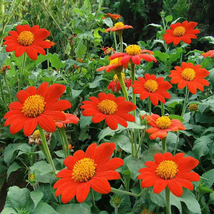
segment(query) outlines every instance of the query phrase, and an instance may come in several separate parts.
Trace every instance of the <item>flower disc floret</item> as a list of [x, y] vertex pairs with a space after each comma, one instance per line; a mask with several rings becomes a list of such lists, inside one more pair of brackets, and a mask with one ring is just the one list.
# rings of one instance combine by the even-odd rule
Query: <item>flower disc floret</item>
[[167, 180], [170, 179], [174, 178], [179, 170], [178, 171], [178, 166], [174, 161], [170, 160], [165, 160], [161, 162], [158, 166], [156, 170], [157, 175], [162, 178]]
[[184, 80], [189, 81], [193, 81], [196, 75], [195, 71], [194, 70], [190, 68], [187, 68], [183, 70], [181, 74], [181, 76], [182, 76]]
[[28, 31], [25, 31], [21, 32], [17, 39], [20, 44], [24, 46], [28, 46], [32, 45], [32, 44], [34, 40], [34, 34], [32, 32]]
[[98, 104], [98, 108], [103, 114], [110, 115], [114, 114], [117, 110], [117, 106], [118, 107], [116, 103], [114, 101], [110, 100], [106, 99], [108, 100], [104, 100], [102, 101]]
[[162, 129], [166, 129], [170, 127], [171, 123], [171, 121], [169, 117], [167, 116], [163, 116], [161, 117], [156, 120], [156, 125], [157, 123], [158, 128]]
[[124, 26], [124, 23], [122, 22], [118, 22], [114, 24], [114, 28], [119, 28]]
[[125, 50], [128, 55], [134, 55], [132, 56], [137, 55], [141, 53], [141, 47], [138, 45], [130, 45], [126, 47]]
[[41, 138], [39, 130], [35, 130], [37, 131], [34, 131], [33, 135], [32, 135], [34, 139]]
[[158, 83], [154, 80], [150, 80], [152, 79], [148, 80], [144, 83], [144, 87], [148, 92], [153, 93], [157, 91], [158, 87]]
[[73, 180], [74, 178], [75, 182], [86, 182], [88, 181], [95, 175], [96, 171], [96, 165], [98, 164], [95, 164], [93, 159], [89, 158], [84, 158], [76, 162], [73, 168], [72, 178]]
[[185, 29], [183, 26], [179, 26], [181, 27], [176, 27], [173, 31], [173, 35], [177, 37], [181, 37], [181, 36], [185, 35], [186, 30]]
[[22, 112], [23, 112], [25, 116], [30, 117], [36, 117], [44, 112], [45, 106], [46, 103], [45, 103], [44, 99], [45, 98], [40, 95], [36, 95], [38, 94], [34, 95], [33, 95], [27, 98], [24, 103], [22, 108]]
[[[114, 83], [115, 82], [119, 82], [119, 80], [117, 74], [115, 74], [113, 78]], [[123, 73], [121, 73], [122, 79], [125, 80], [125, 74]]]

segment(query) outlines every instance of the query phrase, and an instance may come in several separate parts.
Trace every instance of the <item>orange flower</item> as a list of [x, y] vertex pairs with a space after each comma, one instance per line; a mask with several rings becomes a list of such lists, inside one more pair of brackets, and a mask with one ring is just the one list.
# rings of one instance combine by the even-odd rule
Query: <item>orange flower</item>
[[44, 55], [46, 54], [44, 48], [50, 48], [51, 46], [48, 42], [43, 40], [46, 38], [51, 34], [48, 30], [41, 28], [40, 30], [38, 25], [33, 26], [31, 29], [29, 25], [18, 25], [16, 28], [17, 32], [15, 31], [11, 31], [8, 33], [12, 36], [7, 36], [4, 38], [5, 42], [4, 41], [3, 45], [7, 45], [6, 50], [7, 52], [11, 52], [15, 51], [15, 55], [16, 57], [20, 57], [25, 51], [29, 57], [33, 60], [37, 60], [37, 53]]
[[[183, 125], [180, 120], [175, 119], [171, 119], [167, 116], [160, 116], [156, 114], [152, 114], [151, 116], [149, 115], [146, 116], [146, 119], [149, 125], [153, 127], [148, 129], [147, 128], [146, 132], [151, 134], [149, 138], [152, 140], [156, 139], [157, 137], [161, 139], [165, 138], [170, 131], [186, 130], [186, 129]], [[142, 115], [143, 120], [145, 116], [146, 115]]]
[[67, 124], [71, 124], [69, 123], [77, 124], [79, 122], [79, 118], [76, 116], [72, 114], [66, 113], [65, 112], [66, 119], [64, 120], [59, 121], [55, 121], [57, 127], [60, 128], [64, 127], [66, 123]]
[[177, 84], [178, 82], [178, 89], [181, 89], [187, 86], [189, 90], [192, 94], [195, 94], [197, 92], [197, 88], [198, 89], [202, 91], [204, 90], [203, 86], [209, 86], [209, 82], [206, 80], [204, 78], [209, 75], [209, 71], [204, 68], [201, 68], [201, 65], [195, 65], [195, 67], [192, 63], [188, 63], [185, 62], [181, 63], [181, 67], [177, 66], [176, 65], [175, 70], [171, 70], [170, 73], [172, 73], [168, 76], [172, 78], [171, 81], [172, 84]]
[[[117, 93], [120, 91], [121, 87], [120, 83], [118, 79], [117, 74], [115, 74], [113, 79], [109, 84], [107, 89], [111, 89], [113, 93], [115, 91], [115, 87], [116, 85], [116, 89]], [[130, 78], [125, 78], [125, 74], [123, 73], [121, 73], [123, 79], [127, 88], [127, 90], [129, 90], [129, 86], [130, 87], [132, 83]]]
[[158, 105], [158, 104], [159, 99], [162, 103], [165, 103], [165, 98], [171, 99], [171, 96], [166, 90], [170, 89], [173, 86], [168, 82], [166, 80], [165, 82], [163, 77], [158, 77], [158, 79], [155, 75], [151, 75], [147, 73], [146, 73], [144, 78], [140, 77], [137, 79], [140, 81], [134, 81], [134, 83], [132, 87], [134, 88], [133, 93], [136, 94], [140, 94], [140, 99], [143, 100], [149, 97], [153, 105]]
[[55, 43], [47, 39], [44, 41], [46, 41], [52, 46], [56, 45], [55, 44]]
[[164, 190], [168, 186], [169, 190], [177, 197], [181, 197], [183, 193], [183, 187], [188, 189], [193, 190], [193, 184], [190, 182], [196, 181], [200, 181], [200, 177], [197, 173], [190, 171], [198, 165], [199, 161], [191, 157], [184, 157], [185, 153], [178, 153], [173, 157], [171, 153], [168, 152], [163, 154], [159, 153], [154, 155], [154, 161], [148, 161], [143, 164], [147, 167], [139, 169], [140, 176], [139, 174], [138, 179], [143, 179], [140, 185], [144, 188], [153, 186], [153, 193], [158, 194]]
[[54, 184], [53, 188], [56, 189], [55, 196], [61, 195], [61, 199], [63, 203], [68, 203], [75, 195], [78, 202], [81, 203], [85, 201], [91, 188], [95, 191], [102, 194], [107, 194], [111, 191], [111, 187], [108, 180], [120, 179], [120, 174], [117, 172], [115, 170], [124, 164], [123, 160], [120, 158], [114, 158], [110, 159], [114, 151], [115, 147], [115, 143], [103, 143], [97, 147], [97, 143], [93, 143], [87, 148], [86, 152], [79, 150], [69, 157], [65, 158], [64, 164], [67, 168], [60, 171], [56, 176], [61, 179]]
[[197, 29], [192, 29], [195, 28], [197, 24], [196, 22], [192, 22], [184, 21], [183, 23], [177, 22], [176, 24], [172, 24], [170, 25], [170, 29], [166, 30], [166, 32], [163, 36], [163, 40], [166, 40], [166, 44], [172, 43], [172, 41], [174, 45], [178, 45], [182, 40], [185, 43], [189, 44], [191, 43], [191, 39], [195, 39], [198, 37], [194, 34], [197, 34], [201, 32]]
[[[78, 59], [76, 60], [82, 63], [84, 63], [84, 60], [80, 59]], [[76, 64], [72, 65], [75, 66], [73, 67], [78, 69], [80, 67], [76, 65]]]
[[104, 56], [105, 55], [112, 53], [112, 52], [115, 53], [115, 50], [111, 47], [102, 47], [102, 51], [104, 52]]
[[204, 58], [207, 57], [212, 57], [210, 58], [214, 57], [214, 50], [211, 50], [202, 54]]
[[10, 125], [10, 133], [15, 134], [23, 128], [25, 136], [30, 136], [38, 124], [41, 128], [48, 132], [55, 132], [56, 128], [55, 120], [65, 120], [66, 118], [65, 114], [62, 111], [71, 107], [70, 101], [64, 100], [58, 100], [62, 95], [65, 90], [65, 85], [55, 84], [48, 86], [49, 82], [45, 82], [40, 85], [38, 89], [32, 86], [28, 87], [26, 90], [22, 90], [17, 93], [17, 97], [19, 101], [13, 102], [9, 105], [9, 111], [4, 115], [4, 119], [7, 119], [4, 126]]
[[126, 121], [129, 121], [134, 122], [135, 120], [134, 116], [128, 113], [128, 112], [132, 111], [136, 109], [136, 106], [132, 103], [128, 101], [127, 100], [126, 102], [124, 97], [120, 97], [114, 98], [116, 97], [112, 94], [98, 93], [98, 98], [96, 97], [90, 97], [88, 98], [92, 101], [83, 101], [84, 106], [83, 104], [80, 108], [84, 109], [82, 113], [84, 117], [85, 116], [93, 116], [92, 118], [92, 122], [94, 123], [98, 123], [104, 120], [107, 124], [112, 130], [116, 130], [118, 126], [118, 123], [123, 126], [126, 127], [128, 125]]
[[113, 27], [109, 28], [106, 29], [105, 32], [115, 31], [120, 33], [125, 29], [132, 28], [133, 30], [133, 27], [129, 25], [124, 25], [123, 22], [119, 22], [115, 23], [115, 25]]
[[113, 60], [110, 60], [110, 61], [109, 65], [105, 66], [103, 66], [97, 69], [97, 71], [107, 70], [105, 71], [108, 73], [112, 70], [114, 70], [116, 72], [122, 72], [122, 68], [121, 61], [122, 58], [120, 57]]
[[139, 65], [142, 59], [146, 60], [146, 61], [150, 62], [152, 61], [157, 62], [157, 61], [153, 55], [153, 52], [149, 50], [141, 50], [141, 47], [137, 45], [130, 45], [125, 48], [126, 53], [116, 53], [109, 57], [109, 60], [115, 60], [113, 59], [121, 57], [121, 63], [125, 69], [128, 67], [128, 62], [133, 63], [137, 65]]
[[121, 16], [117, 14], [114, 14], [109, 13], [105, 14], [106, 15], [102, 18], [104, 19], [109, 17], [116, 20], [121, 18]]

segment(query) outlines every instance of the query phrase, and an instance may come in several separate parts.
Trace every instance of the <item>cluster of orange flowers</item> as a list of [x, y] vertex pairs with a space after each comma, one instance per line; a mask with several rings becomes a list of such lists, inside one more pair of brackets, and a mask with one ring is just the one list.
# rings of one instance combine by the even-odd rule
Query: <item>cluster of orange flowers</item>
[[[54, 189], [56, 189], [55, 196], [61, 195], [61, 199], [63, 203], [68, 203], [75, 195], [79, 202], [85, 201], [91, 188], [95, 191], [102, 194], [107, 194], [112, 190], [108, 180], [120, 179], [120, 174], [115, 170], [124, 164], [122, 158], [111, 158], [115, 148], [115, 143], [104, 143], [98, 146], [94, 143], [87, 148], [86, 152], [79, 150], [64, 160], [64, 164], [67, 168], [60, 171], [56, 176], [61, 179], [54, 184]], [[38, 88], [31, 86], [24, 90], [19, 91], [17, 94], [18, 101], [12, 102], [9, 106], [9, 111], [4, 115], [4, 119], [6, 119], [5, 126], [10, 126], [10, 133], [14, 134], [23, 129], [25, 135], [28, 136], [32, 134], [36, 127], [38, 125], [47, 132], [54, 132], [57, 126], [61, 128], [70, 123], [78, 124], [79, 118], [74, 115], [62, 112], [72, 106], [68, 100], [59, 100], [65, 90], [65, 86], [60, 84], [52, 84], [50, 87], [47, 82], [43, 82]], [[154, 161], [147, 161], [144, 168], [140, 169], [138, 179], [142, 179], [141, 185], [144, 188], [153, 186], [154, 193], [160, 193], [164, 188], [168, 187], [173, 194], [177, 196], [181, 196], [183, 191], [182, 187], [193, 189], [192, 181], [199, 181], [200, 177], [197, 173], [190, 171], [198, 165], [198, 161], [191, 157], [184, 157], [184, 153], [178, 153], [173, 157], [171, 153], [167, 152], [163, 154], [159, 153], [154, 156]], [[204, 79], [210, 73], [199, 65], [183, 62], [181, 66], [177, 66], [170, 71], [171, 84], [165, 80], [161, 77], [157, 77], [148, 73], [134, 81], [132, 84], [134, 94], [140, 94], [140, 99], [143, 100], [149, 98], [154, 106], [158, 105], [159, 101], [165, 104], [165, 99], [170, 99], [170, 95], [168, 91], [172, 86], [172, 84], [178, 84], [178, 90], [187, 86], [190, 92], [194, 94], [199, 90], [203, 91], [205, 86], [209, 85], [208, 81]], [[112, 94], [98, 93], [98, 97], [89, 97], [89, 100], [84, 101], [81, 107], [83, 116], [92, 116], [92, 123], [98, 123], [104, 120], [111, 129], [116, 130], [119, 124], [125, 127], [129, 126], [126, 121], [135, 122], [135, 117], [129, 113], [138, 107], [131, 102], [125, 100], [124, 96], [116, 97]], [[25, 51], [32, 60], [36, 60], [38, 53], [45, 55], [45, 48], [50, 48], [53, 44], [49, 40], [45, 40], [51, 33], [45, 29], [40, 29], [38, 25], [33, 26], [32, 28], [28, 25], [18, 25], [15, 31], [10, 31], [8, 36], [4, 38], [7, 52], [15, 51], [15, 56], [19, 58]], [[129, 64], [139, 65], [143, 59], [148, 62], [157, 62], [151, 50], [141, 50], [140, 46], [136, 45], [130, 45], [125, 48], [125, 53], [115, 53], [109, 57], [110, 63], [109, 65], [99, 68], [98, 71], [105, 70], [109, 73], [112, 69], [116, 73], [128, 68]], [[179, 120], [172, 120], [167, 116], [161, 116], [154, 114], [141, 117], [146, 119], [151, 127], [146, 131], [150, 134], [150, 139], [161, 138], [166, 137], [169, 131], [185, 130], [185, 128]], [[188, 44], [193, 40], [200, 31], [198, 29], [194, 29], [197, 23], [184, 21], [183, 23], [172, 24], [163, 36], [167, 44], [171, 43], [178, 45], [182, 41]], [[124, 29], [133, 28], [132, 26], [125, 25], [120, 21], [111, 28], [106, 29], [106, 32], [111, 31], [116, 31], [121, 33]], [[214, 50], [203, 54], [204, 57], [214, 57]], [[118, 15], [111, 16], [109, 13], [107, 16], [117, 19], [121, 17]], [[114, 91], [114, 86], [108, 86]], [[130, 80], [127, 86], [130, 87]], [[117, 86], [118, 93], [120, 86]]]

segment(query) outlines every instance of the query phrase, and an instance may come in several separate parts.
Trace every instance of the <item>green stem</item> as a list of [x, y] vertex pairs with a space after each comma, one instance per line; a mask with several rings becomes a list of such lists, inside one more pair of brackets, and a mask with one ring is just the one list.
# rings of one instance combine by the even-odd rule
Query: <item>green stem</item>
[[93, 206], [96, 206], [94, 194], [93, 190], [92, 189], [90, 190], [91, 198]]
[[175, 155], [177, 148], [179, 140], [180, 131], [178, 129], [177, 133], [177, 137], [175, 146], [174, 150], [173, 155]]
[[138, 195], [130, 192], [117, 189], [116, 189], [112, 187], [111, 188], [111, 192], [121, 194], [125, 195], [123, 194], [128, 195], [136, 197], [139, 197], [142, 193], [142, 192], [139, 194]]
[[116, 34], [117, 33], [113, 32], [113, 35], [115, 47], [115, 51], [117, 52], [117, 43]]
[[166, 137], [162, 139], [162, 148], [166, 153], [167, 149], [166, 142]]
[[119, 81], [124, 95], [127, 101], [129, 101], [129, 100], [126, 88], [124, 81], [120, 72], [118, 72], [117, 75]]
[[152, 107], [150, 98], [148, 98], [148, 105], [149, 115], [151, 115], [151, 109]]
[[49, 55], [49, 49], [47, 49], [47, 57], [48, 55], [47, 61], [47, 65], [48, 73], [50, 76], [49, 65], [49, 58], [48, 53]]
[[65, 143], [63, 134], [62, 133], [62, 129], [65, 129], [63, 128], [58, 128], [59, 133], [60, 137], [63, 150], [65, 158], [66, 156], [67, 158], [67, 148]]
[[120, 52], [123, 52], [123, 38], [122, 34], [123, 33], [119, 34], [120, 48]]
[[18, 91], [20, 91], [22, 84], [22, 79], [24, 75], [25, 66], [26, 62], [26, 51], [23, 55], [22, 68], [21, 69], [20, 80], [18, 82]]
[[4, 81], [9, 95], [10, 101], [11, 102], [12, 102], [10, 90], [7, 82], [6, 74], [4, 72], [3, 77]]
[[164, 105], [161, 101], [161, 115], [164, 116]]
[[118, 207], [117, 206], [113, 207], [115, 208], [115, 214], [118, 214]]
[[67, 151], [66, 157], [69, 156], [69, 145], [66, 133], [64, 128], [62, 128], [61, 131], [65, 144], [66, 148], [66, 153]]
[[0, 81], [0, 88], [2, 99], [3, 104], [6, 111], [8, 110], [7, 103], [6, 103], [4, 95], [2, 85]]
[[56, 175], [56, 170], [54, 165], [53, 160], [51, 156], [51, 154], [47, 144], [44, 132], [42, 128], [38, 125], [38, 127], [42, 141], [43, 148], [43, 152], [47, 160], [50, 164], [51, 165], [54, 172]]
[[187, 87], [186, 86], [186, 90], [184, 103], [182, 111], [181, 117], [183, 117], [185, 113], [187, 101], [188, 101], [189, 91]]
[[170, 191], [168, 187], [166, 187], [165, 190], [166, 204], [166, 214], [171, 214], [171, 210], [170, 199]]

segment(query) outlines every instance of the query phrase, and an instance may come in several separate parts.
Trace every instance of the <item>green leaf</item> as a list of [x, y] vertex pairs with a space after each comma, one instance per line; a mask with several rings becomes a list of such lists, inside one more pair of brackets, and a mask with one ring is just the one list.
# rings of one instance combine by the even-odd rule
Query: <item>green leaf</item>
[[79, 59], [83, 58], [84, 54], [85, 56], [86, 50], [86, 46], [84, 45], [82, 40], [81, 39], [78, 43], [78, 44], [75, 50], [75, 54], [77, 55], [77, 58], [81, 58]]
[[84, 90], [78, 90], [72, 89], [72, 99], [75, 99], [76, 97], [80, 97], [79, 96], [82, 92]]
[[85, 128], [88, 124], [89, 126], [92, 122], [92, 117], [84, 116], [81, 114], [80, 117], [80, 128]]
[[169, 55], [165, 53], [163, 53], [159, 51], [154, 51], [154, 56], [160, 60], [161, 61], [165, 63], [166, 63], [167, 59], [169, 59]]
[[13, 162], [9, 167], [7, 171], [7, 179], [6, 177], [7, 181], [11, 173], [19, 169], [20, 168], [22, 167], [15, 162]]
[[78, 8], [74, 8], [72, 11], [74, 12], [72, 13], [75, 13], [79, 15], [81, 17], [85, 16], [84, 15], [83, 11], [82, 10]]
[[114, 142], [117, 145], [124, 151], [128, 153], [131, 153], [131, 144], [130, 140], [126, 135], [122, 134], [115, 134], [110, 140], [110, 142]]
[[211, 188], [214, 182], [214, 169], [212, 169], [206, 172], [201, 176], [201, 180], [200, 181], [201, 185], [207, 187], [207, 188]]
[[86, 203], [83, 203], [79, 204], [73, 204], [59, 205], [56, 210], [59, 214], [71, 214], [71, 210], [72, 212], [72, 214], [91, 214], [90, 207]]
[[87, 15], [91, 13], [91, 5], [90, 0], [84, 0], [84, 4], [82, 8], [83, 12]]
[[[7, 168], [4, 164], [4, 162], [3, 157], [0, 157], [0, 175], [4, 173], [7, 169]], [[0, 184], [0, 186], [1, 186], [1, 185]]]
[[7, 54], [5, 53], [0, 52], [0, 70], [2, 68], [7, 57]]
[[102, 38], [99, 34], [99, 31], [104, 32], [106, 30], [103, 28], [98, 28], [94, 30], [94, 37], [99, 39]]
[[34, 192], [30, 192], [30, 196], [34, 204], [34, 210], [36, 208], [39, 202], [40, 202], [44, 195], [42, 192], [38, 191], [32, 191]]
[[60, 214], [54, 210], [51, 206], [46, 203], [42, 202], [41, 201], [32, 213], [33, 214], [42, 214], [40, 213], [49, 214]]
[[58, 69], [66, 67], [65, 66], [65, 64], [63, 64], [61, 60], [60, 60], [58, 55], [57, 54], [53, 54], [53, 56], [50, 52], [48, 55], [48, 57], [49, 59], [52, 67], [55, 67], [58, 71]]
[[100, 81], [104, 79], [103, 78], [102, 76], [96, 76], [95, 80], [91, 83], [89, 83], [89, 88], [93, 88], [100, 87]]
[[164, 207], [166, 206], [165, 197], [165, 190], [158, 194], [156, 194], [152, 191], [154, 190], [151, 190], [150, 197], [151, 201], [156, 204], [160, 207]]
[[165, 17], [165, 20], [167, 23], [172, 21], [173, 20], [173, 16], [171, 15], [169, 15]]
[[182, 121], [180, 122], [184, 122], [184, 120], [181, 116], [172, 114], [169, 115], [170, 119], [176, 119]]
[[12, 208], [7, 207], [3, 209], [1, 213], [2, 214], [19, 214]]
[[209, 152], [209, 150], [208, 145], [212, 142], [210, 138], [206, 136], [202, 136], [201, 138], [197, 139], [194, 143], [193, 151], [196, 156], [197, 159], [199, 159], [203, 156], [207, 155]]
[[110, 17], [103, 19], [103, 23], [107, 25], [109, 28], [113, 27], [113, 23]]

